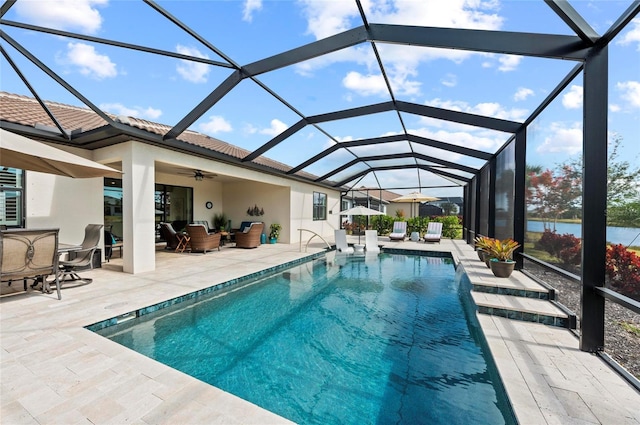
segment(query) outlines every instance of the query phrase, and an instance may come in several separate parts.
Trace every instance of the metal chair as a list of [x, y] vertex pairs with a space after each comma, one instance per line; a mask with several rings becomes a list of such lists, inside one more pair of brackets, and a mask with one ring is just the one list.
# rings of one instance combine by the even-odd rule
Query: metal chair
[[60, 279], [60, 284], [65, 281], [71, 281], [80, 280], [86, 283], [92, 283], [92, 278], [82, 278], [76, 273], [76, 269], [87, 267], [93, 268], [93, 259], [95, 251], [99, 248], [100, 237], [103, 224], [88, 224], [85, 229], [85, 236], [80, 249], [70, 252], [75, 256], [71, 260], [59, 261], [61, 275]]
[[42, 291], [51, 292], [46, 278], [50, 275], [54, 275], [58, 299], [61, 300], [60, 285], [58, 278], [58, 237], [59, 229], [14, 229], [0, 231], [0, 281], [24, 280], [26, 292], [26, 281], [31, 278], [37, 282], [42, 282]]

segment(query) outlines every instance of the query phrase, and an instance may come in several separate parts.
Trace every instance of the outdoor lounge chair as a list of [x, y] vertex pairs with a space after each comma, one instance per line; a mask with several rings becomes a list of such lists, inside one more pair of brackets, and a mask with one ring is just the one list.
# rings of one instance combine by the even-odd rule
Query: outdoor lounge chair
[[100, 239], [103, 226], [102, 224], [90, 224], [85, 227], [85, 235], [80, 249], [69, 252], [75, 257], [64, 261], [59, 261], [61, 275], [60, 279], [60, 286], [65, 281], [72, 281], [79, 280], [88, 283], [92, 282], [92, 278], [82, 278], [75, 272], [79, 269], [88, 267], [93, 268], [93, 259], [95, 251], [99, 248]]
[[346, 231], [343, 229], [336, 229], [335, 234], [336, 249], [338, 252], [349, 253], [354, 253], [354, 248], [348, 245], [346, 237]]
[[260, 244], [260, 240], [264, 225], [262, 222], [252, 222], [249, 226], [244, 228], [244, 230], [235, 232], [235, 237], [236, 247], [241, 248], [257, 248]]
[[176, 232], [173, 227], [171, 223], [160, 223], [160, 231], [163, 238], [166, 242], [166, 246], [165, 249], [171, 250], [175, 250], [179, 243], [179, 241], [176, 235]]
[[58, 299], [61, 300], [60, 285], [58, 279], [58, 239], [59, 229], [42, 229], [36, 230], [22, 229], [0, 230], [0, 281], [7, 282], [23, 280], [25, 292], [27, 288], [27, 280], [41, 281], [43, 293], [48, 287], [46, 280], [49, 275], [54, 275]]
[[377, 230], [365, 230], [365, 250], [368, 252], [380, 252], [380, 248], [378, 244], [378, 237]]
[[205, 253], [212, 250], [216, 249], [220, 250], [221, 233], [208, 233], [207, 230], [203, 224], [189, 224], [187, 227], [187, 232], [190, 238], [189, 244], [192, 252], [201, 252]]
[[406, 237], [407, 227], [407, 223], [403, 221], [399, 221], [401, 222], [394, 222], [393, 229], [391, 233], [389, 235], [390, 240], [394, 241], [401, 240], [399, 241], [404, 241]]
[[428, 225], [427, 231], [424, 236], [424, 242], [440, 242], [442, 235], [442, 231], [443, 223], [437, 222], [429, 222]]

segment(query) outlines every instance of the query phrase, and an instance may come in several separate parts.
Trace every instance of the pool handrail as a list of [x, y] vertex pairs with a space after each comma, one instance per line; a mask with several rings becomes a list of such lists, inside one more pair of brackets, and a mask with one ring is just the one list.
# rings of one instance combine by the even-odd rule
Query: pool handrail
[[333, 249], [332, 245], [327, 242], [323, 237], [314, 231], [308, 229], [304, 229], [300, 228], [298, 229], [300, 237], [299, 239], [300, 251], [301, 253], [302, 251], [302, 232], [305, 231], [312, 233], [313, 235], [307, 242], [305, 246], [305, 251], [303, 252], [307, 252], [307, 249], [309, 244], [314, 237], [319, 237], [322, 241], [326, 243], [329, 250]]

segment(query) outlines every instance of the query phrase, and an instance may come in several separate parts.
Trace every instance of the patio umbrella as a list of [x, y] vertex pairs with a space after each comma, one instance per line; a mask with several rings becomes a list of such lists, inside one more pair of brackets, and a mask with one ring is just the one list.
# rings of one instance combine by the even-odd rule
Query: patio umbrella
[[[357, 206], [346, 210], [341, 211], [337, 214], [342, 215], [355, 215], [366, 216], [381, 215], [385, 215], [385, 213], [366, 207], [362, 206]], [[360, 244], [360, 236], [361, 238], [360, 232], [358, 232], [358, 244]]]
[[121, 172], [115, 169], [68, 152], [52, 147], [48, 145], [8, 131], [0, 129], [0, 166], [4, 167], [22, 169], [71, 177], [78, 178], [85, 178], [111, 176], [119, 176]]
[[407, 194], [394, 199], [390, 200], [390, 202], [403, 203], [411, 203], [412, 213], [411, 215], [413, 216], [413, 203], [436, 201], [441, 199], [439, 198], [426, 195], [419, 192], [413, 192], [408, 194]]

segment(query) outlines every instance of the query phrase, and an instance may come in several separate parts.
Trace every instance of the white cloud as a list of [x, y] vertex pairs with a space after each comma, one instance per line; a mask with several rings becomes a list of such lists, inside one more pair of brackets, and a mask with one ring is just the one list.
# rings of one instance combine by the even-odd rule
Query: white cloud
[[574, 123], [568, 126], [563, 123], [553, 122], [550, 127], [551, 134], [545, 138], [543, 142], [536, 150], [539, 153], [566, 153], [572, 155], [582, 152], [582, 145], [583, 131], [580, 123]]
[[635, 18], [626, 28], [630, 28], [627, 32], [623, 33], [623, 35], [616, 40], [616, 44], [625, 46], [631, 44], [637, 43], [636, 49], [640, 52], [640, 18]]
[[565, 108], [570, 109], [576, 109], [581, 107], [583, 102], [583, 86], [571, 85], [569, 92], [562, 96], [562, 103]]
[[446, 75], [441, 80], [441, 84], [447, 87], [455, 87], [457, 84], [457, 76], [453, 74], [449, 73]]
[[57, 58], [60, 62], [78, 67], [81, 74], [97, 80], [116, 77], [118, 73], [115, 65], [108, 56], [97, 53], [94, 47], [83, 43], [68, 43], [66, 52], [63, 58]]
[[533, 94], [535, 93], [531, 89], [523, 87], [519, 87], [513, 97], [515, 101], [521, 101], [526, 100], [527, 97], [535, 95]]
[[213, 135], [224, 132], [231, 132], [233, 129], [231, 123], [229, 122], [221, 116], [211, 115], [207, 121], [198, 125], [199, 130], [207, 134]]
[[522, 121], [526, 118], [528, 111], [525, 109], [511, 108], [513, 109], [506, 109], [498, 103], [492, 102], [480, 103], [473, 105], [471, 105], [464, 101], [447, 101], [437, 98], [428, 100], [424, 103], [431, 106], [457, 111], [503, 119], [517, 121]]
[[[459, 0], [435, 1], [372, 0], [362, 3], [370, 22], [379, 22], [391, 24], [497, 30], [501, 28], [504, 19], [496, 14], [499, 4], [495, 1]], [[460, 50], [425, 48], [388, 44], [378, 44], [378, 49], [393, 88], [399, 94], [414, 95], [419, 94], [420, 84], [416, 79], [418, 66], [422, 63], [439, 59], [445, 59], [460, 63], [475, 53]], [[358, 10], [354, 2], [340, 1], [332, 1], [300, 0], [307, 20], [307, 32], [317, 39], [325, 38], [347, 30], [362, 24]], [[368, 47], [360, 47], [340, 51], [296, 65], [296, 71], [304, 75], [311, 75], [314, 70], [338, 62], [366, 64], [369, 70], [377, 67]], [[378, 92], [379, 82], [373, 85], [359, 84], [365, 80], [361, 79], [348, 81], [356, 86], [364, 87], [363, 96]], [[504, 69], [514, 65], [518, 59], [505, 59]], [[361, 76], [373, 75], [373, 72], [360, 72]], [[369, 83], [375, 82], [370, 78]]]
[[498, 70], [505, 72], [509, 72], [515, 70], [522, 60], [522, 56], [508, 55], [501, 55], [498, 59], [500, 64]]
[[[210, 72], [210, 68], [207, 64], [185, 60], [180, 60], [180, 64], [177, 67], [177, 72], [187, 81], [195, 83], [204, 83], [207, 81], [207, 77]], [[176, 45], [176, 51], [179, 53], [196, 57], [208, 59], [209, 57], [201, 52], [197, 49], [180, 45]]]
[[362, 96], [379, 95], [384, 95], [388, 93], [386, 84], [382, 75], [363, 75], [358, 72], [352, 71], [345, 76], [342, 82], [347, 89], [357, 92]]
[[620, 112], [622, 108], [619, 105], [615, 104], [610, 104], [609, 106], [609, 110], [612, 112]]
[[253, 17], [253, 13], [262, 9], [262, 0], [245, 0], [244, 3], [242, 20], [248, 22], [252, 22]]
[[[409, 130], [409, 133], [455, 145], [483, 151], [492, 152], [505, 142], [505, 137], [487, 137], [475, 132], [466, 130], [454, 131], [446, 129], [439, 129], [435, 131], [425, 127]], [[433, 156], [438, 157], [442, 157], [442, 151], [436, 148], [424, 148], [420, 151], [429, 150], [433, 151]], [[460, 156], [453, 153], [448, 153], [446, 159], [450, 161], [457, 160]]]
[[78, 30], [88, 34], [94, 34], [98, 32], [102, 24], [102, 18], [95, 6], [106, 6], [109, 0], [58, 0], [50, 1], [19, 1], [14, 5], [18, 15], [22, 17], [27, 21], [40, 26], [45, 26], [63, 30]]
[[260, 130], [259, 129], [259, 133], [268, 135], [274, 137], [279, 134], [286, 130], [288, 127], [286, 124], [281, 121], [277, 119], [273, 119], [270, 123], [272, 125], [268, 128], [264, 128]]
[[635, 109], [640, 108], [640, 82], [636, 81], [628, 81], [624, 82], [618, 82], [615, 89], [622, 92], [620, 96], [630, 107]]
[[144, 108], [145, 107], [134, 106], [133, 108], [123, 105], [119, 103], [105, 103], [100, 105], [101, 109], [117, 115], [121, 115], [147, 119], [152, 120], [157, 120], [162, 114], [161, 110], [150, 107]]

